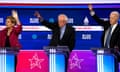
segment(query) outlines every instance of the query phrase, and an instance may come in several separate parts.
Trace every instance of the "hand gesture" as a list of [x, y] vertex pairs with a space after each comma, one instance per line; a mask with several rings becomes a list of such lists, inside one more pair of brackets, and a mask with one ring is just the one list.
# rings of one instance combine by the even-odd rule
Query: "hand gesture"
[[88, 7], [90, 11], [93, 11], [93, 7], [92, 4], [89, 4]]
[[13, 10], [12, 11], [12, 16], [16, 19], [17, 25], [20, 25], [20, 23], [17, 11]]
[[13, 10], [12, 11], [12, 16], [17, 20], [18, 19], [18, 15], [17, 11]]
[[42, 17], [38, 11], [35, 11], [34, 16], [36, 16], [38, 18], [42, 18]]

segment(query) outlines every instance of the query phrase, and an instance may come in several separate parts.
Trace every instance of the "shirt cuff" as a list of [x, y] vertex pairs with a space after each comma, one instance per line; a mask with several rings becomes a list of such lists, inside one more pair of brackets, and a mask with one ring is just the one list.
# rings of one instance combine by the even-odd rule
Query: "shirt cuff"
[[92, 10], [90, 13], [91, 16], [94, 16], [95, 14], [94, 10], [93, 12]]

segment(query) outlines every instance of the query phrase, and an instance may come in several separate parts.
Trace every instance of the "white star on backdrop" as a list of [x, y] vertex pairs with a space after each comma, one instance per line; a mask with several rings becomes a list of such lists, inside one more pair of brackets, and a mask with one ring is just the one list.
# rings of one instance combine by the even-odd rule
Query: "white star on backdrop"
[[81, 65], [80, 65], [82, 61], [83, 63], [84, 59], [79, 59], [77, 54], [75, 52], [74, 57], [73, 55], [71, 59], [69, 59], [70, 65], [70, 69], [73, 69], [75, 67], [79, 67], [77, 68], [81, 69]]
[[36, 67], [39, 67], [37, 68], [41, 69], [41, 63], [45, 60], [43, 59], [39, 59], [37, 53], [35, 54], [34, 55], [31, 59], [27, 59], [30, 61], [30, 69], [32, 69]]

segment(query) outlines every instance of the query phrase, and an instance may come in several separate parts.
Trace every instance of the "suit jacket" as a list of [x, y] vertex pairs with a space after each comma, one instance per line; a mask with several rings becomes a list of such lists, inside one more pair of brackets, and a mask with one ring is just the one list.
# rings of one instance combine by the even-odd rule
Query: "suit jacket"
[[[18, 47], [16, 48], [21, 48], [21, 46], [18, 39], [18, 36], [22, 30], [22, 25], [18, 25], [17, 27], [13, 27], [13, 29], [9, 37], [10, 45], [11, 47], [15, 48]], [[7, 28], [6, 28], [1, 31], [0, 32], [0, 47], [5, 47], [5, 43], [7, 34]]]
[[75, 32], [74, 27], [73, 29], [71, 25], [70, 27], [67, 23], [66, 26], [66, 28], [63, 36], [61, 40], [60, 37], [60, 29], [58, 25], [58, 23], [50, 23], [44, 20], [40, 23], [43, 23], [41, 24], [51, 29], [53, 34], [52, 37], [51, 41], [50, 42], [49, 46], [68, 46], [71, 52], [73, 50], [75, 43]]
[[[120, 26], [119, 23], [113, 32], [110, 40], [110, 48], [112, 48], [119, 47], [120, 49]], [[101, 42], [103, 48], [104, 46], [104, 41], [105, 33], [111, 25], [109, 20], [107, 21], [102, 20], [96, 15], [91, 16], [93, 17], [96, 22], [98, 22], [99, 25], [100, 23], [101, 27], [102, 25], [104, 29], [103, 34], [101, 40], [102, 44]]]

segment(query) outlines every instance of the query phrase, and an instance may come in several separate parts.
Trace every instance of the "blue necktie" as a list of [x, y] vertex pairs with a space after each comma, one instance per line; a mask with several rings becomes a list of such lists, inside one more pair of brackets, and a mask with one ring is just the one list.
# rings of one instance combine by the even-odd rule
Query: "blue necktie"
[[105, 48], [109, 48], [110, 41], [111, 37], [112, 33], [111, 35], [112, 27], [111, 25], [108, 31], [108, 33], [106, 37]]

